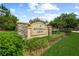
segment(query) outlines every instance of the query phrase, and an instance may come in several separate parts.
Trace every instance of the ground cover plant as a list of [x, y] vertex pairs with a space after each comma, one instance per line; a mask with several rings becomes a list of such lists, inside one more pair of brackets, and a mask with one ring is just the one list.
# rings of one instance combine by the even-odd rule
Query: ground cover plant
[[60, 41], [54, 45], [50, 47], [47, 51], [42, 54], [44, 56], [79, 56], [79, 46], [78, 48], [79, 44], [79, 33], [71, 33], [68, 35]]

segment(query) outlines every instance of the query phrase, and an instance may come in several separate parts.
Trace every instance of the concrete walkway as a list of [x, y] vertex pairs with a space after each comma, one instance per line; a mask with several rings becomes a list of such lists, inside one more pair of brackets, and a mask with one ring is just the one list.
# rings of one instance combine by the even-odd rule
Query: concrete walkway
[[71, 31], [74, 32], [79, 33], [79, 31]]

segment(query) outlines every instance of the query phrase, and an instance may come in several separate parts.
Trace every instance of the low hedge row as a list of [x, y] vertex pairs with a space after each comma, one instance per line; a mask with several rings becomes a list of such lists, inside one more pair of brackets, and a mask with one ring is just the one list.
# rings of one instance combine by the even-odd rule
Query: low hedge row
[[59, 37], [63, 35], [63, 33], [59, 33], [61, 34], [53, 34], [52, 36], [48, 36], [40, 38], [41, 37], [35, 38], [34, 38], [26, 40], [25, 45], [26, 49], [31, 52], [38, 49], [47, 47], [50, 40], [51, 41], [55, 40], [56, 37]]
[[49, 41], [53, 41], [57, 39], [61, 38], [66, 34], [62, 32], [61, 33], [53, 34], [53, 35], [48, 37], [48, 41], [51, 42]]
[[30, 51], [30, 52], [35, 50], [38, 49], [43, 48], [48, 46], [47, 42], [48, 44], [48, 40], [45, 38], [32, 38], [34, 39], [27, 40], [26, 43], [26, 49]]

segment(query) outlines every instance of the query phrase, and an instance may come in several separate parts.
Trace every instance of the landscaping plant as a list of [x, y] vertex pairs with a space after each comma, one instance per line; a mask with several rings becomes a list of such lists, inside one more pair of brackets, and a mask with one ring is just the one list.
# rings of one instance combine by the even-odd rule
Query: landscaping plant
[[23, 42], [21, 37], [15, 32], [0, 32], [0, 56], [18, 56], [23, 55], [22, 52], [23, 54], [23, 49], [22, 44]]

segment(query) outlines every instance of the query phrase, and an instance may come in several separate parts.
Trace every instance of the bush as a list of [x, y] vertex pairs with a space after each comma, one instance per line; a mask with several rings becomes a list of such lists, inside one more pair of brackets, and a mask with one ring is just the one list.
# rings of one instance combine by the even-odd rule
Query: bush
[[3, 56], [15, 56], [22, 55], [22, 39], [17, 33], [13, 32], [0, 32], [0, 55]]
[[48, 43], [53, 41], [57, 39], [56, 38], [60, 37], [63, 33], [57, 33], [50, 36], [42, 37], [41, 38], [39, 37], [26, 40], [25, 47], [25, 49], [29, 51], [30, 52], [34, 51], [38, 49], [44, 48], [48, 46]]
[[26, 49], [30, 51], [30, 52], [35, 50], [38, 49], [43, 48], [48, 46], [48, 40], [45, 38], [33, 38], [31, 39], [26, 41], [26, 46], [27, 48]]

